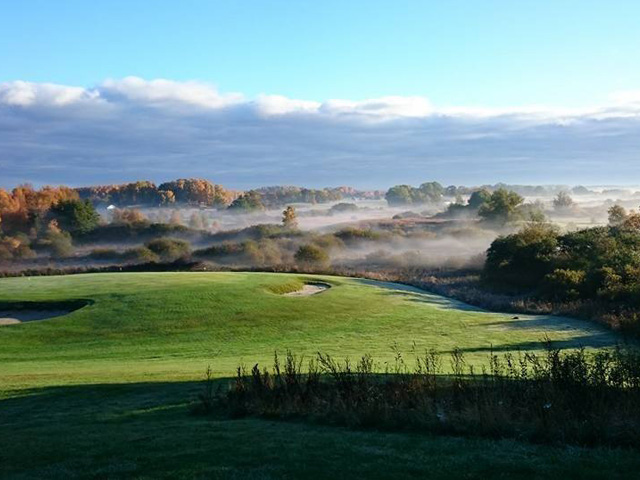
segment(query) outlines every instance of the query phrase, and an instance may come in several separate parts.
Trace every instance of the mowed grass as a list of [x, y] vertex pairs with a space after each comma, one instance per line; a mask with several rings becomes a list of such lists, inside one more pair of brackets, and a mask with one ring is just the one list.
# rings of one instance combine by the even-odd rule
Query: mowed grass
[[[621, 340], [613, 333], [587, 322], [561, 318], [522, 316], [515, 321], [510, 315], [479, 311], [447, 299], [405, 287], [337, 277], [254, 273], [130, 273], [0, 279], [0, 302], [54, 302], [83, 299], [91, 304], [60, 318], [0, 327], [0, 430], [4, 441], [0, 454], [0, 478], [362, 478], [417, 477], [514, 478], [566, 477], [571, 478], [628, 477], [640, 467], [639, 455], [622, 450], [541, 447], [509, 441], [439, 438], [423, 435], [355, 431], [298, 423], [278, 423], [257, 419], [230, 420], [220, 416], [205, 418], [189, 416], [188, 405], [200, 388], [197, 382], [209, 364], [217, 377], [230, 377], [240, 363], [270, 365], [275, 350], [307, 355], [320, 351], [352, 359], [369, 352], [380, 362], [392, 361], [394, 344], [410, 358], [412, 345], [420, 352], [429, 347], [445, 353], [456, 347], [463, 349], [470, 363], [484, 363], [489, 350], [540, 349], [545, 334], [562, 348], [611, 346]], [[289, 297], [279, 294], [307, 281], [323, 281], [333, 287], [320, 294], [307, 297]]]
[[[313, 355], [318, 351], [353, 359], [367, 352], [381, 362], [392, 360], [394, 343], [408, 358], [414, 345], [419, 353], [430, 347], [446, 353], [457, 346], [465, 352], [470, 362], [485, 362], [489, 350], [541, 349], [545, 334], [561, 347], [595, 347], [612, 345], [621, 339], [603, 328], [583, 321], [549, 317], [522, 316], [514, 321], [511, 315], [479, 311], [445, 298], [398, 285], [335, 277], [310, 277], [281, 274], [243, 273], [125, 273], [121, 274], [94, 274], [59, 277], [13, 278], [0, 280], [0, 302], [32, 301], [49, 302], [84, 299], [92, 304], [65, 316], [47, 320], [0, 327], [0, 379], [5, 387], [136, 381], [192, 380], [200, 377], [209, 364], [217, 376], [232, 375], [239, 364], [271, 363], [274, 351]], [[289, 297], [276, 293], [308, 279], [327, 282], [334, 287], [320, 294], [307, 297]]]

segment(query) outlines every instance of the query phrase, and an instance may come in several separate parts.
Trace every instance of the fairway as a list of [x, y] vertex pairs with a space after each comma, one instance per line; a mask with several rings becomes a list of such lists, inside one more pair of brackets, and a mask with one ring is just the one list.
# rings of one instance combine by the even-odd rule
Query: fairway
[[[587, 322], [554, 317], [509, 315], [481, 311], [457, 302], [408, 287], [341, 277], [254, 273], [130, 273], [0, 279], [0, 302], [4, 311], [17, 302], [86, 305], [66, 315], [44, 320], [0, 326], [0, 427], [5, 441], [0, 452], [0, 478], [270, 478], [423, 477], [427, 469], [434, 478], [451, 478], [452, 468], [464, 469], [466, 478], [539, 478], [541, 474], [571, 478], [623, 478], [640, 467], [636, 454], [621, 450], [537, 446], [511, 441], [453, 438], [411, 434], [350, 431], [335, 427], [252, 419], [208, 418], [189, 416], [188, 406], [201, 388], [198, 382], [209, 364], [218, 378], [232, 376], [237, 365], [270, 364], [274, 350], [310, 355], [319, 350], [341, 357], [371, 353], [380, 362], [391, 361], [394, 342], [409, 360], [413, 344], [418, 351], [433, 347], [443, 353], [460, 346], [471, 362], [484, 362], [492, 345], [495, 350], [539, 349], [545, 333], [562, 348], [611, 346], [620, 340], [615, 334]], [[308, 282], [324, 283], [331, 287], [310, 296], [284, 296]]]
[[[297, 354], [312, 355], [317, 351], [353, 358], [369, 352], [379, 362], [391, 360], [393, 344], [408, 358], [412, 348], [422, 353], [427, 347], [446, 353], [458, 346], [472, 362], [485, 362], [489, 351], [540, 349], [545, 334], [559, 347], [597, 347], [614, 345], [619, 339], [605, 328], [583, 321], [543, 316], [521, 316], [483, 312], [455, 301], [401, 285], [349, 278], [257, 273], [129, 273], [125, 274], [93, 274], [59, 277], [14, 278], [0, 280], [0, 302], [84, 302], [88, 305], [67, 315], [50, 319], [0, 327], [0, 379], [5, 388], [94, 383], [181, 380], [199, 379], [209, 364], [217, 377], [232, 375], [238, 365], [271, 362], [275, 350], [284, 353], [288, 348]], [[288, 289], [301, 287], [305, 281], [323, 281], [332, 287], [317, 295], [296, 297], [280, 294]]]

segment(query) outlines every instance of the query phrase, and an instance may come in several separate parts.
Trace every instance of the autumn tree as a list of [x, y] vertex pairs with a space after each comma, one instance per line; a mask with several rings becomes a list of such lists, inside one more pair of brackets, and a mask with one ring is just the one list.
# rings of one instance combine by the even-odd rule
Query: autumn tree
[[112, 214], [112, 223], [117, 224], [129, 224], [144, 223], [148, 221], [144, 214], [140, 210], [136, 209], [115, 209]]
[[283, 216], [282, 220], [283, 226], [290, 229], [294, 229], [298, 227], [297, 214], [295, 208], [291, 206], [287, 206], [283, 212]]

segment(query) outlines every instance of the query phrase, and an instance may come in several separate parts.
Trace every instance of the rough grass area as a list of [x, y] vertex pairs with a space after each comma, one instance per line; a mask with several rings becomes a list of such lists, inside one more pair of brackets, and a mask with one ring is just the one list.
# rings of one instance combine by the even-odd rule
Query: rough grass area
[[[564, 318], [524, 316], [514, 321], [510, 315], [485, 312], [421, 291], [339, 277], [248, 273], [129, 273], [0, 279], [0, 302], [90, 302], [86, 306], [67, 315], [44, 321], [0, 327], [0, 430], [6, 440], [0, 450], [0, 478], [266, 478], [423, 477], [426, 470], [435, 478], [451, 478], [451, 471], [465, 472], [466, 478], [538, 478], [542, 476], [574, 478], [622, 478], [640, 468], [638, 454], [620, 450], [550, 448], [505, 441], [448, 439], [409, 434], [366, 433], [312, 425], [275, 423], [257, 419], [230, 420], [223, 418], [190, 416], [188, 407], [201, 387], [188, 382], [201, 379], [205, 366], [212, 365], [215, 378], [232, 377], [239, 363], [271, 362], [274, 350], [291, 350], [310, 357], [320, 350], [341, 359], [369, 352], [382, 362], [394, 360], [393, 343], [402, 351], [431, 349], [447, 354], [457, 346], [464, 351], [468, 364], [485, 362], [492, 344], [494, 351], [542, 349], [546, 333], [558, 348], [585, 346], [589, 350], [612, 346], [621, 339], [614, 333], [589, 323]], [[293, 298], [273, 293], [284, 286], [313, 280], [333, 285], [321, 295]]]
[[[211, 380], [206, 381], [198, 401], [192, 407], [194, 413], [205, 414], [225, 409], [232, 418], [249, 415], [285, 419], [293, 418], [359, 428], [372, 428], [396, 431], [416, 431], [454, 435], [525, 439], [539, 443], [571, 444], [583, 446], [604, 445], [640, 448], [640, 351], [617, 349], [586, 354], [583, 350], [563, 352], [549, 347], [542, 356], [534, 353], [493, 355], [479, 370], [467, 365], [463, 353], [455, 350], [447, 359], [430, 351], [418, 354], [407, 363], [399, 351], [393, 365], [377, 363], [370, 355], [364, 355], [357, 361], [340, 361], [320, 352], [306, 364], [289, 351], [283, 359], [276, 354], [271, 368], [256, 364], [250, 372], [240, 367], [236, 378], [227, 389], [214, 390]], [[450, 361], [453, 373], [442, 376], [442, 363]]]

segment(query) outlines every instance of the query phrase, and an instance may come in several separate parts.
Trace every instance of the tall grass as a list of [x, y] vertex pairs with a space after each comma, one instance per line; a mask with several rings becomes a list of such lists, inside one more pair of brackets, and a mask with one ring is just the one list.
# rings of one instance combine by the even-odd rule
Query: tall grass
[[528, 439], [535, 442], [586, 445], [607, 445], [640, 447], [640, 354], [636, 351], [617, 349], [589, 354], [582, 350], [564, 353], [549, 346], [544, 354], [527, 353], [498, 355], [491, 353], [486, 364], [479, 369], [467, 364], [463, 352], [456, 349], [447, 358], [432, 351], [414, 355], [410, 363], [396, 349], [394, 361], [381, 364], [367, 354], [354, 362], [320, 353], [306, 362], [289, 351], [282, 360], [276, 353], [271, 369], [261, 368], [257, 363], [250, 370], [239, 366], [236, 377], [226, 391], [201, 397], [200, 411], [222, 409], [234, 418], [249, 415], [287, 419], [295, 418], [360, 428], [422, 431], [445, 434]]

